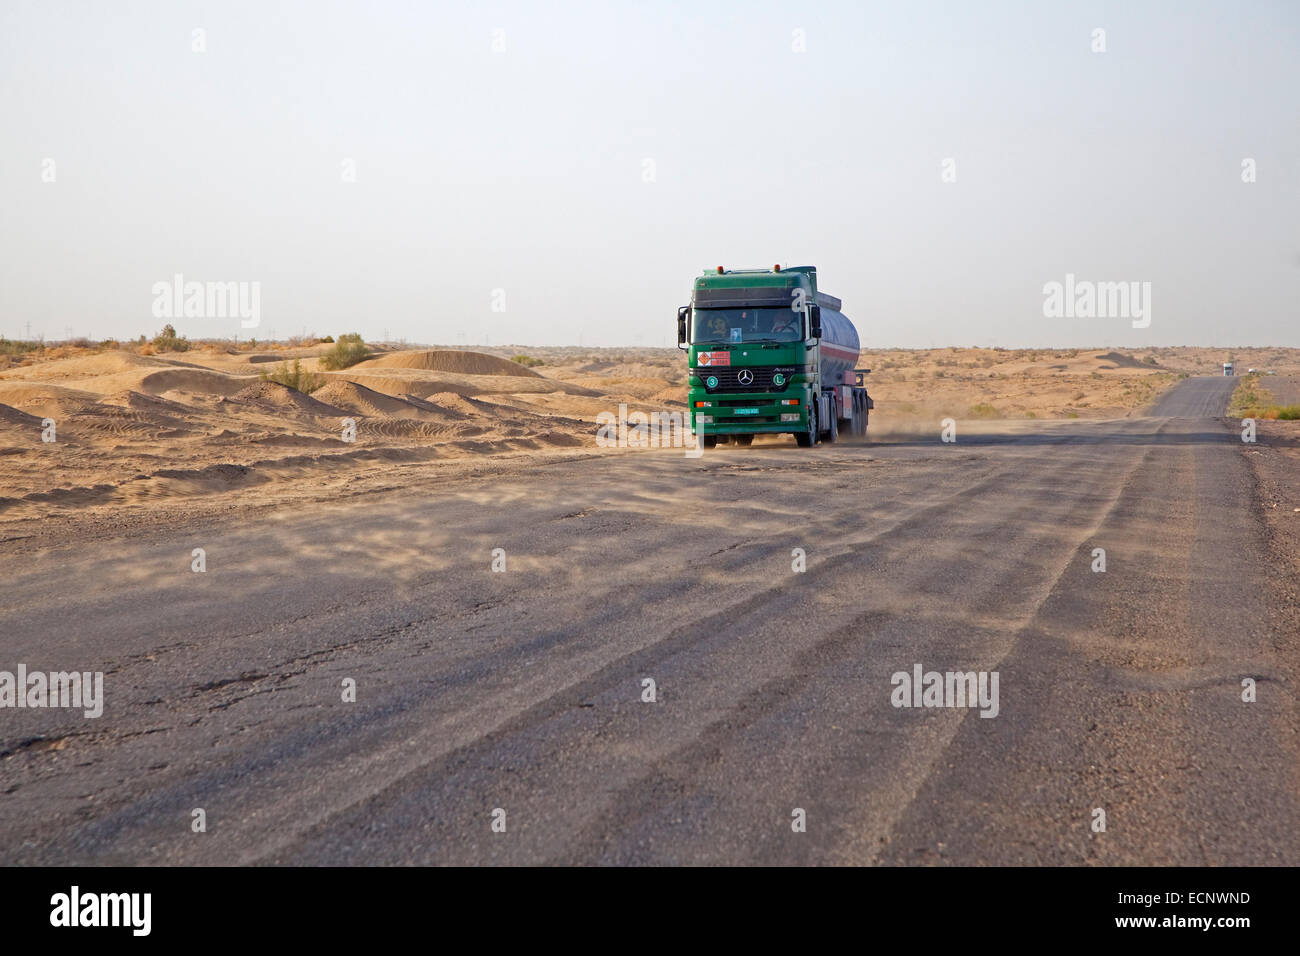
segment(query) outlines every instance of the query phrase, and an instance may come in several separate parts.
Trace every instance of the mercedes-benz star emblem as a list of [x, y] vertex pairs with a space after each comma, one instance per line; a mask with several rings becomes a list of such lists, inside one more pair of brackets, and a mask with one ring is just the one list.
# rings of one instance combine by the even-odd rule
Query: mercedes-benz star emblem
[[747, 369], [739, 371], [737, 379], [740, 385], [750, 385], [753, 381], [753, 373]]

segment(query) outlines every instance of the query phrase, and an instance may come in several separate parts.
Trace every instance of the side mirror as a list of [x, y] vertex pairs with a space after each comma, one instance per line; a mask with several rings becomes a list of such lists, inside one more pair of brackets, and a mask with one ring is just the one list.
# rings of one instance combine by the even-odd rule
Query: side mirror
[[821, 317], [820, 306], [814, 303], [809, 308], [810, 337], [820, 339], [822, 335]]
[[678, 348], [684, 347], [687, 341], [687, 317], [691, 306], [683, 306], [678, 309], [677, 318]]

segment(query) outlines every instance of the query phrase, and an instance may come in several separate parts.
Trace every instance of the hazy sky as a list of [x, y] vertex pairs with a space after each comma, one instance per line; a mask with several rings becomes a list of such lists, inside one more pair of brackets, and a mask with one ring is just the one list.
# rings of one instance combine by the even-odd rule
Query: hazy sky
[[[249, 333], [234, 316], [174, 320], [182, 335], [245, 337], [350, 331], [430, 343], [665, 345], [675, 341], [675, 315], [701, 268], [817, 264], [824, 289], [842, 298], [867, 347], [949, 345], [1060, 346], [1178, 344], [1300, 346], [1300, 3], [1232, 2], [676, 3], [66, 2], [2, 0], [0, 21], [0, 334], [126, 336], [157, 331], [153, 286], [180, 273], [187, 281], [260, 283], [261, 326]], [[1044, 318], [1044, 285], [1070, 273], [1078, 280], [1151, 283], [1150, 327], [1136, 330], [1127, 318]], [[1256, 182], [1243, 182], [1243, 159], [1254, 159]], [[1104, 28], [1105, 52], [1093, 52], [1095, 28]], [[194, 29], [204, 30], [205, 52], [194, 52]], [[940, 175], [951, 157], [956, 182]]]

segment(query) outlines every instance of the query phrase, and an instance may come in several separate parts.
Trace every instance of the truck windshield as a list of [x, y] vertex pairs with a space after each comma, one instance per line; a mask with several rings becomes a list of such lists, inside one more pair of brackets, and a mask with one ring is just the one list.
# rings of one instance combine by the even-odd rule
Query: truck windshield
[[694, 312], [692, 326], [692, 343], [705, 344], [772, 342], [794, 342], [803, 340], [803, 314], [784, 307], [734, 309], [698, 309]]

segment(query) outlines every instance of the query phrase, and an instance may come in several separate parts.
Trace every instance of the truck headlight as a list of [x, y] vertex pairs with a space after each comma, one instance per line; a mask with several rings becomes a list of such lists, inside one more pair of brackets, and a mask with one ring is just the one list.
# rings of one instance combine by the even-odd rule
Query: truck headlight
[[696, 420], [698, 424], [713, 424], [714, 420], [713, 416], [707, 415], [697, 415]]
[[797, 414], [782, 413], [780, 417], [781, 422], [798, 422], [801, 417]]

